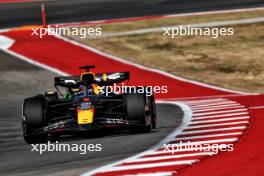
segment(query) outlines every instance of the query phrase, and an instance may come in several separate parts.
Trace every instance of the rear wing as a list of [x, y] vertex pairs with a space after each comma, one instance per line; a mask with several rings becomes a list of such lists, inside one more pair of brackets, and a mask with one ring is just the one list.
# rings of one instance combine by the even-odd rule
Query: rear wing
[[[115, 83], [119, 83], [130, 79], [130, 73], [128, 72], [115, 72], [113, 73], [101, 73], [95, 74], [96, 78], [96, 83], [100, 86], [107, 86], [112, 85]], [[55, 86], [59, 86], [71, 88], [78, 88], [82, 83], [81, 79], [80, 81], [80, 76], [65, 76], [61, 77], [55, 77], [54, 82], [55, 80]]]
[[129, 81], [130, 79], [130, 73], [128, 72], [115, 72], [113, 73], [102, 73], [96, 74], [96, 81], [99, 86], [104, 86], [113, 85], [115, 82], [116, 84], [124, 81]]
[[81, 83], [80, 81], [80, 77], [78, 76], [65, 76], [61, 77], [56, 77], [54, 78], [55, 86], [59, 86], [71, 88], [77, 88], [79, 87]]

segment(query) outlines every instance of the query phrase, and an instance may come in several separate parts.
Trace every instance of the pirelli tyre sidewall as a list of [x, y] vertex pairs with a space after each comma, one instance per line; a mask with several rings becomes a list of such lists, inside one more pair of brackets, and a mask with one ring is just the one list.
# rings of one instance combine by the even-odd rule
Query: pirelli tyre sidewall
[[151, 113], [152, 127], [153, 129], [157, 127], [157, 121], [156, 108], [155, 99], [154, 95], [151, 95], [149, 98], [150, 107]]
[[45, 142], [47, 138], [47, 134], [34, 134], [33, 132], [34, 130], [45, 126], [46, 125], [45, 110], [46, 108], [45, 101], [41, 96], [38, 96], [34, 97], [25, 99], [23, 106], [22, 124], [23, 128], [24, 138], [27, 143], [38, 143]]
[[151, 131], [152, 127], [152, 121], [150, 113], [146, 111], [146, 106], [149, 106], [148, 109], [151, 109], [149, 102], [145, 94], [133, 93], [124, 94], [124, 98], [125, 110], [127, 116], [127, 120], [132, 122], [138, 122], [134, 125], [130, 125], [129, 127], [129, 131], [134, 133], [135, 132], [147, 132]]

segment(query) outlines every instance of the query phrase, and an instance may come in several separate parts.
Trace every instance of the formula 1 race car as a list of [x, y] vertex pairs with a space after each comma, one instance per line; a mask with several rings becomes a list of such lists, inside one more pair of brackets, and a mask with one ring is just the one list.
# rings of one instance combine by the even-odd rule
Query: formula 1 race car
[[[105, 88], [109, 86], [129, 80], [129, 72], [101, 73], [95, 74], [89, 70], [96, 67], [92, 66], [83, 66], [79, 69], [85, 69], [85, 72], [78, 76], [55, 77], [55, 84], [56, 92], [47, 92], [43, 95], [37, 95], [24, 100], [22, 116], [22, 123], [24, 138], [27, 143], [41, 143], [46, 141], [50, 138], [55, 136], [57, 137], [63, 134], [86, 133], [92, 133], [93, 130], [114, 129], [124, 128], [129, 130], [129, 132], [148, 132], [155, 128], [157, 123], [155, 102], [153, 94], [149, 97], [144, 93], [132, 92], [128, 93], [112, 92], [106, 95]], [[64, 87], [64, 91], [60, 90]]]

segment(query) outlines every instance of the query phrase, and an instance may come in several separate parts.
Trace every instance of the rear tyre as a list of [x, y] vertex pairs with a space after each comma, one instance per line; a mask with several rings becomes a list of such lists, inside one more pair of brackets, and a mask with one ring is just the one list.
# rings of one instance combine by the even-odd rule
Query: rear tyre
[[137, 93], [133, 94], [125, 94], [125, 110], [127, 115], [127, 119], [136, 123], [135, 125], [131, 125], [129, 128], [129, 132], [134, 133], [144, 132], [148, 132], [151, 131], [152, 127], [151, 120], [148, 120], [148, 118], [146, 115], [145, 107], [146, 105], [146, 95], [144, 94], [140, 94]]
[[153, 129], [157, 127], [157, 122], [156, 107], [154, 95], [151, 95], [150, 98], [150, 102], [149, 100], [151, 113], [152, 127]]
[[24, 139], [26, 142], [30, 144], [35, 143], [41, 143], [46, 142], [47, 138], [47, 134], [34, 134], [33, 132], [34, 130], [45, 126], [46, 125], [45, 112], [45, 101], [39, 97], [32, 97], [34, 98], [29, 98], [24, 101], [23, 112], [23, 119], [22, 123], [23, 127]]

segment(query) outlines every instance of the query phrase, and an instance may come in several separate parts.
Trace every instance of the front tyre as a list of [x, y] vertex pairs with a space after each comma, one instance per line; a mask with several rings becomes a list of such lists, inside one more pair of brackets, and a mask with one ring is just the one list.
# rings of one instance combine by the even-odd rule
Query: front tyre
[[44, 127], [46, 125], [45, 110], [46, 109], [45, 105], [45, 101], [39, 97], [31, 97], [33, 98], [29, 98], [25, 99], [23, 107], [23, 116], [22, 123], [24, 136], [24, 140], [28, 143], [30, 144], [37, 143], [42, 143], [47, 141], [47, 134], [34, 134], [34, 130]]
[[125, 109], [127, 116], [127, 120], [134, 124], [129, 126], [129, 131], [133, 133], [144, 132], [150, 132], [152, 128], [151, 117], [151, 116], [146, 113], [146, 104], [147, 106], [146, 95], [144, 94], [135, 93], [133, 94], [125, 94], [124, 97], [125, 105]]
[[150, 111], [151, 115], [152, 127], [153, 129], [157, 127], [157, 122], [156, 107], [154, 95], [152, 95], [149, 97]]

